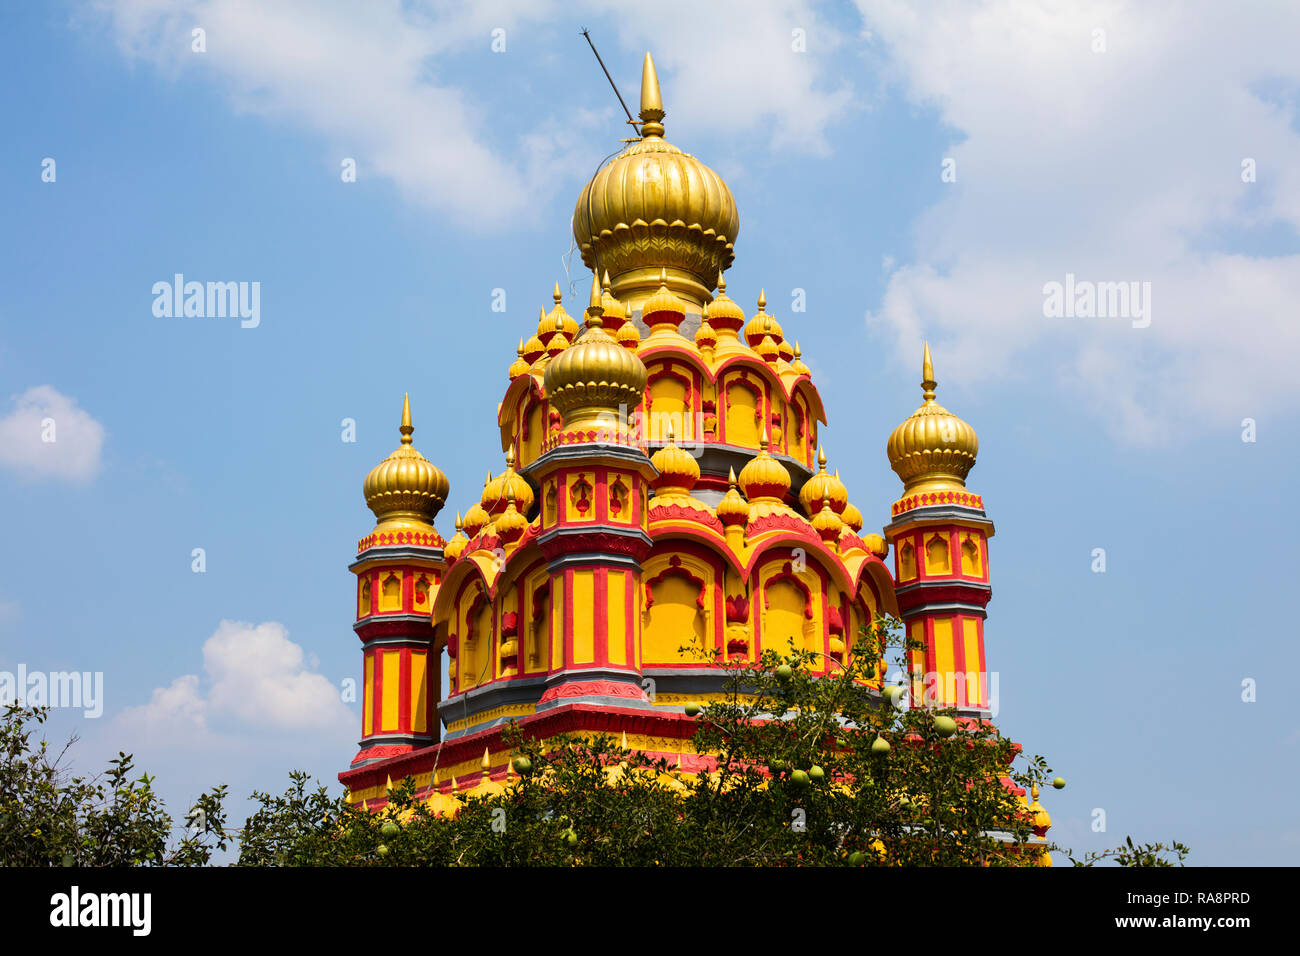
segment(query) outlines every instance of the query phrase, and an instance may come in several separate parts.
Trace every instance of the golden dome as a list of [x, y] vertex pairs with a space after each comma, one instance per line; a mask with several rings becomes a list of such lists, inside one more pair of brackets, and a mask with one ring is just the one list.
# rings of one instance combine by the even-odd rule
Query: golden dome
[[528, 529], [529, 522], [525, 515], [518, 510], [514, 500], [510, 500], [504, 512], [495, 519], [492, 526], [494, 531], [498, 537], [507, 542], [515, 541]]
[[445, 474], [431, 463], [413, 447], [409, 394], [404, 399], [401, 427], [401, 443], [395, 451], [369, 472], [363, 484], [363, 492], [367, 505], [377, 517], [379, 526], [395, 529], [402, 526], [431, 527], [435, 517], [445, 503], [450, 484]]
[[770, 455], [767, 450], [768, 437], [765, 429], [758, 454], [745, 465], [739, 476], [739, 484], [746, 498], [751, 502], [761, 498], [783, 499], [791, 484], [791, 479], [786, 467]]
[[718, 294], [709, 305], [710, 322], [717, 329], [736, 337], [745, 324], [745, 315], [742, 309], [726, 295], [726, 283], [724, 277], [720, 271], [717, 277]]
[[697, 461], [693, 456], [675, 444], [672, 426], [669, 424], [667, 431], [668, 444], [662, 447], [651, 456], [651, 461], [659, 473], [653, 483], [657, 495], [673, 492], [687, 494], [700, 478], [700, 469]]
[[559, 317], [555, 320], [552, 332], [547, 340], [546, 353], [551, 358], [556, 357], [570, 346], [572, 340], [564, 331], [565, 325], [563, 318]]
[[617, 329], [616, 338], [620, 345], [634, 352], [638, 347], [641, 341], [640, 333], [632, 319], [630, 305], [626, 309], [624, 315], [624, 323]]
[[768, 335], [763, 337], [755, 349], [759, 356], [766, 362], [770, 364], [776, 362], [780, 354], [779, 347], [772, 336]]
[[469, 541], [462, 529], [463, 522], [460, 514], [458, 512], [455, 522], [456, 533], [444, 548], [444, 556], [448, 562], [455, 562], [461, 555]]
[[845, 525], [847, 526], [856, 534], [860, 531], [863, 525], [863, 517], [859, 509], [850, 502], [845, 505], [840, 515]]
[[796, 340], [793, 350], [793, 357], [792, 368], [797, 374], [804, 375], [810, 375], [810, 369], [802, 360], [802, 355], [799, 343]]
[[799, 493], [800, 502], [806, 514], [811, 517], [818, 511], [824, 498], [829, 497], [832, 509], [838, 514], [843, 514], [848, 504], [848, 490], [842, 481], [835, 475], [828, 474], [826, 470], [826, 455], [823, 447], [818, 449], [818, 459], [819, 471], [806, 481]]
[[978, 451], [978, 438], [973, 428], [935, 401], [935, 383], [929, 345], [925, 343], [923, 359], [923, 404], [890, 435], [887, 445], [887, 453], [891, 467], [903, 481], [905, 494], [964, 489], [966, 476], [974, 465]]
[[489, 481], [484, 488], [480, 503], [487, 514], [494, 517], [504, 513], [512, 502], [522, 514], [526, 515], [533, 505], [535, 498], [533, 490], [526, 479], [514, 470], [515, 458], [513, 445], [508, 453], [506, 470]]
[[701, 323], [695, 334], [694, 339], [696, 346], [702, 350], [707, 349], [711, 350], [716, 346], [718, 339], [717, 335], [710, 322], [710, 309], [709, 305], [702, 306]]
[[664, 112], [655, 66], [648, 52], [643, 63], [640, 118], [642, 135], [597, 172], [580, 193], [573, 218], [573, 233], [587, 267], [611, 272], [613, 295], [638, 303], [657, 290], [660, 267], [667, 267], [670, 288], [698, 307], [708, 300], [715, 276], [732, 263], [739, 226], [739, 214], [729, 187], [715, 171], [662, 138]]
[[647, 375], [646, 367], [634, 353], [622, 347], [602, 327], [601, 287], [593, 274], [590, 304], [587, 310], [586, 329], [578, 340], [547, 365], [544, 378], [545, 391], [550, 404], [562, 414], [565, 426], [580, 424], [603, 428], [626, 428], [626, 422], [618, 418], [619, 409], [629, 412], [642, 402]]
[[532, 365], [534, 363], [545, 354], [545, 347], [540, 338], [535, 334], [525, 341], [523, 348], [523, 358]]
[[468, 539], [472, 539], [490, 522], [490, 517], [480, 503], [475, 503], [464, 515], [462, 527]]
[[517, 350], [517, 358], [511, 365], [508, 370], [508, 376], [511, 381], [520, 376], [527, 373], [531, 368], [531, 362], [525, 359], [524, 354], [524, 343], [521, 338]]
[[786, 362], [791, 362], [794, 357], [794, 352], [789, 342], [785, 338], [781, 338], [777, 341], [780, 358]]
[[811, 523], [814, 529], [822, 539], [828, 543], [832, 543], [838, 540], [841, 531], [843, 527], [843, 523], [832, 507], [829, 495], [823, 498], [822, 508], [813, 516]]
[[757, 306], [758, 310], [746, 326], [744, 332], [747, 343], [752, 347], [756, 347], [768, 335], [778, 344], [783, 338], [783, 330], [777, 321], [769, 314], [765, 312], [766, 301], [765, 296], [765, 290], [760, 290]]
[[746, 524], [750, 511], [749, 505], [740, 495], [737, 490], [737, 477], [733, 467], [729, 473], [729, 490], [716, 507], [714, 511], [725, 526]]
[[681, 300], [669, 290], [666, 269], [661, 269], [659, 278], [660, 284], [657, 292], [646, 300], [642, 306], [642, 320], [650, 329], [652, 334], [675, 331], [685, 319], [685, 307]]
[[564, 333], [568, 341], [572, 341], [578, 331], [578, 323], [562, 306], [562, 292], [557, 281], [553, 288], [553, 295], [554, 307], [550, 313], [542, 312], [539, 322], [537, 333], [543, 343], [549, 343], [550, 338], [558, 330]]

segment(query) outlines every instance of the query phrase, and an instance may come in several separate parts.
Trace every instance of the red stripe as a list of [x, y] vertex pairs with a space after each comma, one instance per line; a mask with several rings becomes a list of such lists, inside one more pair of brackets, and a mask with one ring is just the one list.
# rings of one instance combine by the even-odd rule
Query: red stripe
[[968, 682], [966, 678], [965, 645], [964, 623], [962, 617], [954, 616], [952, 620], [954, 647], [954, 667], [957, 677], [955, 684], [957, 691], [957, 697], [953, 704], [965, 705], [968, 692]]
[[598, 567], [594, 571], [594, 664], [607, 665], [609, 661], [608, 636], [609, 627], [608, 614], [608, 568]]
[[569, 666], [574, 662], [575, 654], [574, 642], [573, 583], [573, 570], [567, 568], [563, 571], [564, 587], [564, 618], [563, 622], [564, 632], [565, 660], [561, 663], [561, 668]]
[[372, 653], [373, 667], [372, 718], [372, 734], [378, 734], [383, 732], [381, 721], [382, 709], [383, 680], [382, 651], [377, 650]]
[[626, 572], [623, 576], [625, 593], [624, 598], [625, 621], [624, 638], [626, 648], [625, 657], [630, 666], [640, 669], [641, 663], [639, 657], [639, 641], [635, 632], [635, 623], [637, 619], [635, 613], [634, 603], [637, 593], [633, 574]]
[[404, 732], [410, 732], [411, 728], [410, 688], [411, 672], [411, 651], [407, 648], [402, 648], [399, 652], [399, 673], [398, 730]]

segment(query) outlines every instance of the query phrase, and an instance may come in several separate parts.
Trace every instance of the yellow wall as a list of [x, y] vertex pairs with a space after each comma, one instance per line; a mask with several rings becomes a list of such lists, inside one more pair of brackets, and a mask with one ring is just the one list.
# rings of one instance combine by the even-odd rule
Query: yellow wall
[[757, 396], [747, 387], [733, 383], [726, 388], [726, 440], [728, 444], [752, 447], [757, 447], [759, 440], [759, 429], [756, 420], [756, 412]]
[[688, 652], [678, 651], [683, 646], [708, 647], [706, 616], [696, 604], [701, 587], [679, 574], [669, 574], [651, 587], [652, 602], [647, 614], [642, 636], [643, 660], [650, 663], [661, 663], [685, 661], [697, 662], [701, 659]]

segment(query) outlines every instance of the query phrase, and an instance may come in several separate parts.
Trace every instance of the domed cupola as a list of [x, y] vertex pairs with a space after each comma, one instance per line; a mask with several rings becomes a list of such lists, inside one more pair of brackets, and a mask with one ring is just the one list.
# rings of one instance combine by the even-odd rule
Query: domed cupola
[[597, 172], [580, 193], [573, 218], [573, 232], [586, 266], [599, 274], [607, 270], [612, 278], [612, 295], [637, 307], [658, 290], [660, 268], [666, 268], [669, 288], [688, 303], [698, 308], [709, 301], [716, 275], [732, 263], [739, 226], [738, 208], [726, 183], [714, 170], [664, 139], [664, 111], [653, 57], [647, 52], [643, 66], [640, 118], [642, 135]]
[[449, 482], [446, 475], [413, 447], [409, 395], [404, 398], [399, 447], [368, 474], [362, 487], [367, 505], [377, 518], [377, 531], [427, 531], [432, 528], [435, 517], [445, 503], [449, 490]]
[[966, 477], [975, 463], [978, 450], [978, 438], [973, 428], [935, 401], [936, 388], [929, 346], [925, 343], [923, 359], [923, 404], [892, 432], [887, 443], [887, 454], [891, 467], [904, 482], [904, 494], [952, 491], [964, 491]]
[[544, 379], [545, 392], [551, 405], [561, 413], [566, 431], [599, 429], [607, 434], [616, 434], [628, 425], [619, 415], [628, 413], [642, 401], [647, 377], [646, 367], [632, 351], [623, 347], [602, 328], [602, 291], [598, 279], [593, 275], [591, 296], [586, 318], [586, 330], [575, 342], [547, 364]]

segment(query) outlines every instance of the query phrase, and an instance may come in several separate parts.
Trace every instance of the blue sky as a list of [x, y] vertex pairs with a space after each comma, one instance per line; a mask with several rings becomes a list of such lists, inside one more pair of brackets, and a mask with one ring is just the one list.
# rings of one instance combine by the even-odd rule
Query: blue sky
[[[126, 749], [154, 774], [174, 810], [214, 782], [230, 783], [239, 820], [250, 790], [282, 790], [294, 766], [330, 781], [354, 752], [360, 716], [336, 691], [360, 670], [347, 562], [373, 523], [360, 494], [363, 475], [395, 446], [402, 394], [410, 391], [418, 446], [452, 481], [442, 532], [502, 462], [494, 416], [517, 340], [530, 332], [555, 280], [586, 287], [568, 226], [578, 191], [627, 126], [579, 31], [589, 27], [626, 99], [635, 101], [643, 51], [656, 54], [671, 140], [722, 172], [736, 196], [742, 223], [727, 292], [751, 312], [759, 290], [803, 351], [829, 412], [823, 440], [870, 528], [883, 525], [901, 486], [884, 459], [888, 432], [919, 404], [920, 341], [931, 341], [941, 401], [977, 428], [982, 448], [970, 481], [994, 520], [987, 654], [999, 677], [1001, 726], [1071, 781], [1045, 798], [1059, 842], [1083, 850], [1135, 839], [1182, 839], [1202, 865], [1294, 860], [1300, 835], [1291, 817], [1300, 745], [1288, 676], [1297, 673], [1293, 498], [1300, 378], [1300, 133], [1296, 11], [1281, 4], [933, 4], [922, 17], [901, 3], [656, 4], [642, 11], [602, 2], [474, 5], [106, 2], [6, 6], [0, 14], [0, 210], [0, 498], [8, 546], [0, 560], [0, 669], [103, 671], [104, 716], [56, 711], [50, 736], [79, 733], [82, 768]], [[192, 280], [260, 282], [262, 321], [155, 317], [151, 288], [179, 271]], [[1152, 283], [1149, 327], [1121, 318], [1045, 318], [1042, 286], [1065, 278]], [[43, 417], [59, 426], [54, 445], [39, 441]], [[357, 182], [340, 181], [345, 157], [357, 160]], [[341, 441], [342, 419], [356, 419], [357, 442]], [[193, 548], [206, 550], [206, 572], [191, 571]], [[191, 50], [194, 26], [205, 29], [206, 53]], [[1093, 549], [1106, 549], [1106, 573], [1093, 573]], [[490, 311], [496, 288], [506, 289], [506, 313]], [[791, 315], [796, 289], [805, 290], [808, 311]]]

